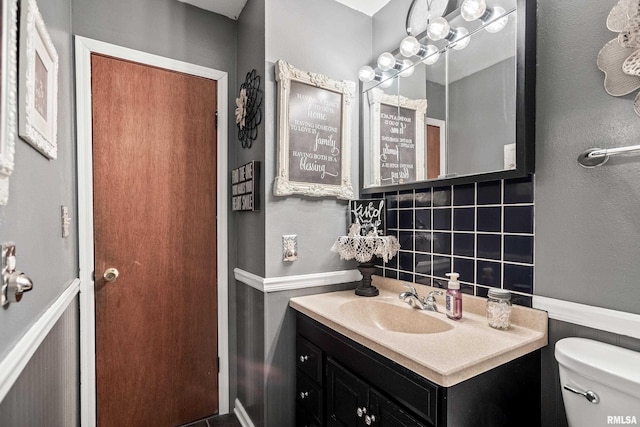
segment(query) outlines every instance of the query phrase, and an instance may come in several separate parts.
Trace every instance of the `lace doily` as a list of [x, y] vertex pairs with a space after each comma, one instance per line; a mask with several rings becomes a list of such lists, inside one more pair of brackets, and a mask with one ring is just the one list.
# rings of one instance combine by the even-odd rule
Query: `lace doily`
[[341, 259], [346, 260], [355, 259], [362, 263], [370, 261], [374, 255], [381, 257], [385, 263], [397, 253], [400, 248], [399, 241], [393, 236], [340, 236], [336, 241], [330, 250], [340, 254]]

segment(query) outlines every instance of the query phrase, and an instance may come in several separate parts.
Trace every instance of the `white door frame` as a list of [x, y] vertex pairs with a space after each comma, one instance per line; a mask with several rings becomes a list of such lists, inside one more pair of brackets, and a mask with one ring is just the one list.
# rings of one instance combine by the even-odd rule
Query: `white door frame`
[[93, 198], [91, 71], [91, 53], [97, 53], [183, 73], [211, 79], [217, 81], [218, 118], [220, 125], [217, 130], [217, 224], [218, 331], [219, 379], [219, 414], [229, 413], [228, 277], [228, 259], [226, 247], [228, 240], [227, 212], [228, 204], [226, 194], [228, 170], [227, 154], [228, 140], [228, 76], [225, 72], [134, 50], [75, 35], [77, 132], [78, 206], [80, 300], [80, 368], [81, 384], [80, 389], [81, 423], [82, 427], [92, 427], [96, 425], [95, 323], [95, 298], [93, 274], [94, 269]]

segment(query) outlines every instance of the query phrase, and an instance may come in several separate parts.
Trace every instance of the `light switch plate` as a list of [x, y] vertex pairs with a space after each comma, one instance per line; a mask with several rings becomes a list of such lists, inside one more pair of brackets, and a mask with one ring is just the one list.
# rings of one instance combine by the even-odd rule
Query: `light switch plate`
[[69, 215], [69, 210], [67, 206], [61, 206], [61, 225], [62, 237], [65, 238], [69, 236], [69, 226], [71, 222], [71, 219]]
[[292, 262], [297, 260], [297, 254], [298, 256], [297, 247], [297, 235], [282, 235], [283, 255], [283, 261], [288, 262]]

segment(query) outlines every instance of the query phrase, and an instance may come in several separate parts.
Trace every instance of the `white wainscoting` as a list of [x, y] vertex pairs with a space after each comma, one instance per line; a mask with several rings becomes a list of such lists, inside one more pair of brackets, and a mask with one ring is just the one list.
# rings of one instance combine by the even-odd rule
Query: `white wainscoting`
[[74, 299], [78, 293], [80, 288], [80, 280], [77, 278], [69, 281], [66, 288], [62, 293], [45, 312], [29, 329], [25, 334], [0, 363], [0, 402], [4, 399], [34, 354], [38, 349], [44, 340]]
[[362, 276], [358, 270], [347, 270], [299, 275], [268, 278], [262, 277], [238, 268], [234, 268], [234, 275], [235, 279], [264, 293], [307, 288], [353, 282], [361, 280]]
[[608, 309], [556, 299], [539, 296], [533, 296], [532, 304], [533, 308], [548, 311], [549, 318], [592, 328], [613, 333], [640, 339], [640, 315]]
[[235, 403], [234, 412], [240, 423], [244, 427], [253, 427], [255, 426], [242, 404], [239, 399], [235, 398]]

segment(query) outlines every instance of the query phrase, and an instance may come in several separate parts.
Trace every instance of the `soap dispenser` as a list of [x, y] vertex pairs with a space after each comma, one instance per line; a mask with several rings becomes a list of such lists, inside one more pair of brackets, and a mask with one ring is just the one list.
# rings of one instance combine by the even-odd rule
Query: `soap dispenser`
[[460, 290], [460, 284], [458, 280], [459, 274], [454, 272], [450, 273], [446, 273], [446, 276], [449, 277], [448, 288], [445, 298], [446, 313], [449, 318], [456, 320], [460, 319], [462, 316], [462, 296]]

